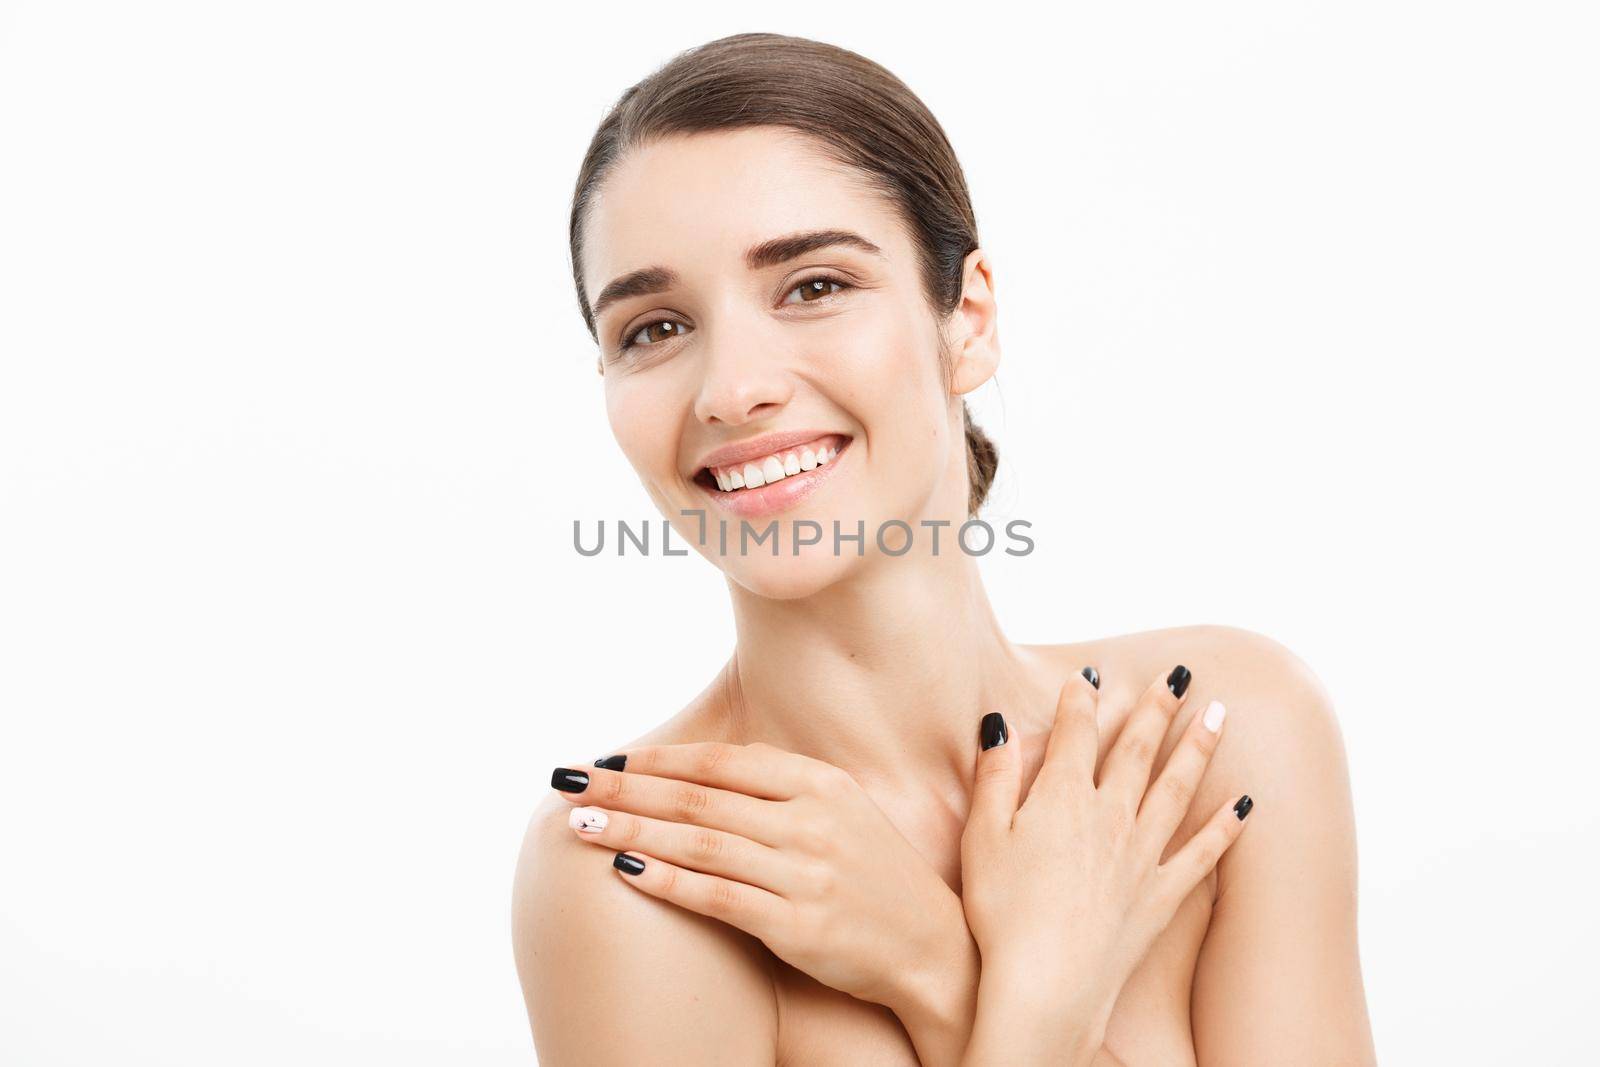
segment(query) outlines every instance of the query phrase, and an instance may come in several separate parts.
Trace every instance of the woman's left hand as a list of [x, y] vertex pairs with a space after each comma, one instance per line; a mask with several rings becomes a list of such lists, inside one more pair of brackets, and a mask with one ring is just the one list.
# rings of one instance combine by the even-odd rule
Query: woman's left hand
[[833, 765], [759, 742], [746, 745], [700, 742], [629, 748], [623, 771], [593, 767], [556, 768], [551, 783], [575, 806], [569, 822], [581, 837], [618, 851], [613, 866], [635, 888], [744, 930], [764, 942], [778, 957], [830, 987], [891, 1008], [910, 1029], [918, 1015], [929, 1027], [969, 1025], [979, 963], [960, 899], [849, 774]]

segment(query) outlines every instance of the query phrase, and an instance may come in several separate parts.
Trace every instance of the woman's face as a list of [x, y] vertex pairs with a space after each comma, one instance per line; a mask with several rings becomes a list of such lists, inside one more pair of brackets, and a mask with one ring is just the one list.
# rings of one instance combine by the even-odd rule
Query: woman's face
[[[991, 374], [996, 353], [987, 270], [978, 251], [969, 256], [968, 285], [978, 264], [979, 310], [936, 324], [924, 297], [916, 255], [897, 215], [853, 170], [834, 164], [797, 133], [764, 127], [673, 137], [634, 151], [608, 176], [587, 218], [583, 283], [596, 317], [608, 417], [617, 441], [676, 534], [752, 592], [782, 598], [808, 595], [863, 566], [894, 563], [876, 543], [881, 524], [899, 518], [914, 531], [913, 556], [932, 536], [922, 519], [951, 521], [940, 533], [940, 553], [955, 551], [954, 530], [966, 517], [965, 445], [959, 400], [947, 385], [938, 355], [942, 329], [953, 347], [959, 392], [974, 388]], [[883, 547], [898, 553], [906, 531], [885, 528]], [[824, 231], [835, 237], [783, 245], [782, 240]]]

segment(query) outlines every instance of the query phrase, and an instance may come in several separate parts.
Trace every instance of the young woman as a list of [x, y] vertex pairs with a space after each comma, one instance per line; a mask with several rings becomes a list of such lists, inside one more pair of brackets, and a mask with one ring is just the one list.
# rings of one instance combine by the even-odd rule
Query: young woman
[[1202, 625], [1044, 647], [1009, 642], [988, 605], [974, 557], [951, 540], [980, 506], [995, 468], [995, 446], [972, 424], [962, 397], [993, 376], [999, 357], [995, 287], [960, 167], [938, 123], [901, 81], [860, 55], [802, 38], [740, 33], [681, 55], [627, 92], [599, 129], [581, 168], [571, 216], [571, 253], [580, 309], [596, 341], [608, 416], [619, 443], [672, 529], [726, 573], [738, 637], [730, 660], [697, 698], [647, 735], [554, 770], [551, 795], [531, 820], [513, 890], [515, 956], [542, 1065], [1360, 1064], [1373, 1062], [1357, 949], [1355, 840], [1342, 742], [1326, 693], [1311, 672], [1281, 645], [1246, 630]]

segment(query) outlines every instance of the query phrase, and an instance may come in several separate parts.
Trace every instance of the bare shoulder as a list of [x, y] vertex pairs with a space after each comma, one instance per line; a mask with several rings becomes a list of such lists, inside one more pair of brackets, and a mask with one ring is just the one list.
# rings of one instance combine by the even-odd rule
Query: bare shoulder
[[1243, 628], [1221, 625], [1198, 625], [1136, 635], [1147, 642], [1140, 652], [1147, 677], [1166, 663], [1184, 663], [1192, 672], [1191, 690], [1167, 740], [1174, 745], [1189, 717], [1216, 699], [1228, 708], [1225, 733], [1206, 778], [1249, 793], [1260, 805], [1269, 803], [1275, 790], [1294, 783], [1317, 783], [1336, 792], [1347, 774], [1343, 742], [1332, 697], [1319, 676], [1296, 652], [1269, 636]]
[[1317, 749], [1306, 756], [1333, 756], [1326, 746], [1339, 735], [1332, 699], [1319, 677], [1294, 651], [1267, 635], [1235, 626], [1203, 624], [1112, 636], [1089, 641], [1032, 647], [1062, 678], [1085, 665], [1094, 665], [1101, 679], [1102, 701], [1113, 705], [1130, 704], [1156, 676], [1181, 663], [1191, 671], [1192, 683], [1168, 740], [1176, 739], [1190, 714], [1216, 698], [1228, 707], [1229, 738], [1235, 742], [1216, 754], [1238, 760], [1261, 755], [1264, 746], [1282, 758], [1282, 744], [1302, 741]]
[[[512, 930], [515, 961], [540, 1062], [545, 1067], [616, 1065], [646, 1062], [665, 1065], [774, 1063], [777, 1045], [777, 1009], [768, 949], [743, 931], [631, 888], [612, 864], [615, 852], [578, 838], [566, 821], [573, 805], [552, 794], [541, 801], [529, 821], [521, 847], [512, 890]], [[633, 742], [651, 744], [710, 739], [692, 707]]]
[[[1223, 874], [1241, 858], [1274, 846], [1280, 834], [1314, 832], [1319, 819], [1331, 835], [1349, 833], [1348, 771], [1342, 736], [1330, 693], [1312, 668], [1294, 651], [1265, 634], [1234, 626], [1203, 624], [1119, 635], [1090, 641], [1034, 648], [1063, 678], [1080, 664], [1095, 666], [1101, 678], [1101, 703], [1126, 710], [1152, 679], [1183, 663], [1193, 676], [1183, 704], [1168, 733], [1155, 765], [1160, 768], [1190, 720], [1215, 698], [1227, 707], [1225, 733], [1174, 845], [1180, 845], [1217, 807], [1247, 793], [1255, 803], [1252, 828], [1218, 870]], [[1120, 728], [1121, 718], [1115, 713], [1102, 727]], [[1102, 747], [1109, 747], [1112, 737], [1102, 737]]]

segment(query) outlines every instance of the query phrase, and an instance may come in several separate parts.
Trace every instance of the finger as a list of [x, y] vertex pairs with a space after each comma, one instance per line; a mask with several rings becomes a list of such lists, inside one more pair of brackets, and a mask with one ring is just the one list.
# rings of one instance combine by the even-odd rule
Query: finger
[[1218, 746], [1227, 708], [1220, 701], [1212, 700], [1205, 708], [1197, 710], [1162, 770], [1145, 794], [1138, 813], [1139, 829], [1155, 847], [1158, 853], [1164, 849], [1191, 806], [1202, 778]]
[[559, 767], [554, 770], [551, 783], [569, 803], [598, 805], [605, 808], [731, 832], [767, 845], [781, 845], [786, 820], [778, 803], [736, 792], [676, 779], [604, 769]]
[[1253, 802], [1247, 794], [1234, 801], [1225, 803], [1216, 810], [1202, 828], [1166, 863], [1158, 866], [1156, 876], [1166, 882], [1164, 897], [1174, 909], [1217, 864], [1225, 853], [1243, 832], [1243, 821], [1253, 808]]
[[790, 799], [803, 793], [822, 790], [830, 773], [843, 773], [828, 763], [759, 742], [743, 745], [718, 742], [695, 742], [677, 744], [636, 746], [621, 754], [595, 761], [595, 766], [622, 771], [692, 781], [772, 800]]
[[635, 852], [618, 852], [613, 859], [613, 866], [625, 882], [646, 893], [731, 925], [765, 941], [791, 907], [783, 898], [760, 888], [718, 876], [690, 870], [659, 858]]
[[972, 800], [966, 825], [992, 831], [1009, 829], [1017, 808], [1021, 775], [1021, 759], [1018, 745], [1011, 740], [1002, 713], [990, 712], [981, 719], [979, 732], [980, 750], [977, 757]]
[[1180, 664], [1167, 674], [1164, 682], [1158, 679], [1150, 684], [1126, 720], [1101, 769], [1100, 790], [1122, 794], [1134, 810], [1149, 784], [1154, 758], [1188, 687], [1192, 676], [1188, 669]]
[[719, 875], [786, 896], [798, 889], [798, 876], [779, 850], [729, 832], [650, 818], [594, 806], [582, 806], [569, 811], [569, 825], [579, 838], [618, 851], [638, 851], [703, 873]]
[[1054, 722], [1048, 738], [1042, 764], [1029, 791], [1029, 797], [1059, 788], [1094, 790], [1094, 773], [1099, 744], [1097, 715], [1098, 689], [1090, 679], [1091, 668], [1085, 668], [1084, 672], [1069, 678], [1060, 690]]

